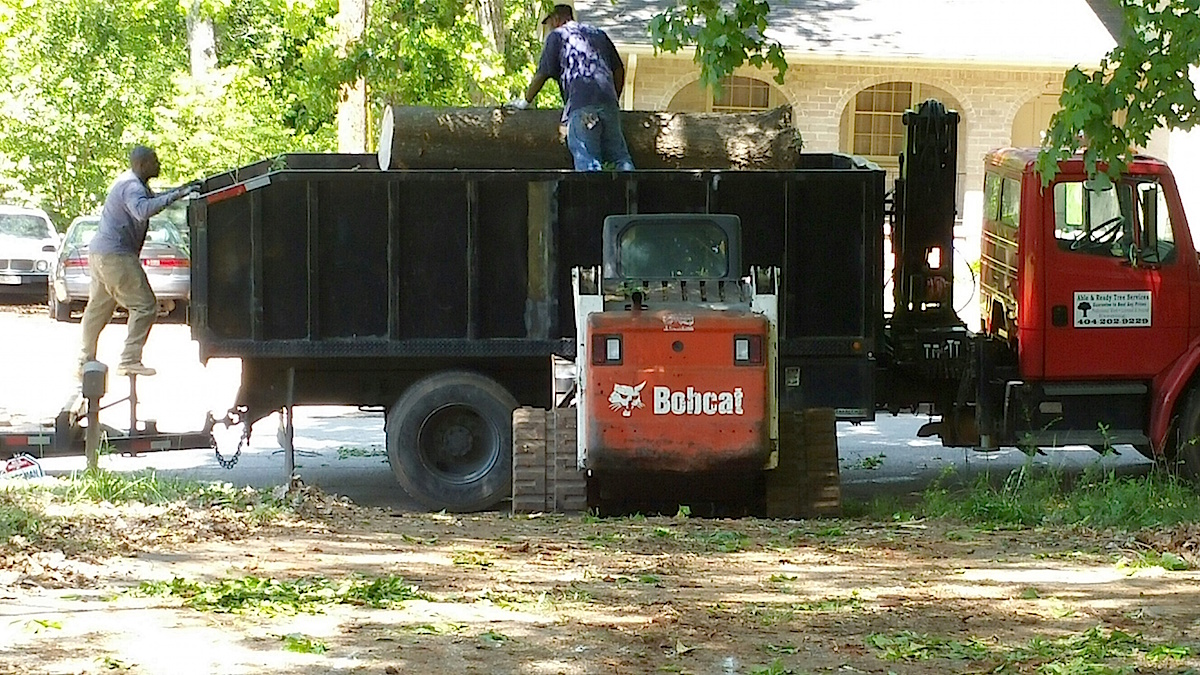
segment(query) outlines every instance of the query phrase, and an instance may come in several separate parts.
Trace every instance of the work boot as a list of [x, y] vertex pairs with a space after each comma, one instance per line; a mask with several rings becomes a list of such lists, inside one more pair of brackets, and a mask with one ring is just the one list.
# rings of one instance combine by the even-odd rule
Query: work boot
[[157, 371], [140, 363], [123, 364], [118, 365], [116, 369], [116, 375], [121, 376], [137, 375], [144, 376], [151, 376], [155, 375]]

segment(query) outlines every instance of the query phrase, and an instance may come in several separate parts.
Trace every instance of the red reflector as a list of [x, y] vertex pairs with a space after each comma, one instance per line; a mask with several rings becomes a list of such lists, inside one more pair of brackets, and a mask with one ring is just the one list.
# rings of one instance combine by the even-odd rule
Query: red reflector
[[150, 267], [158, 267], [179, 268], [191, 266], [187, 258], [152, 258], [142, 260], [143, 266]]

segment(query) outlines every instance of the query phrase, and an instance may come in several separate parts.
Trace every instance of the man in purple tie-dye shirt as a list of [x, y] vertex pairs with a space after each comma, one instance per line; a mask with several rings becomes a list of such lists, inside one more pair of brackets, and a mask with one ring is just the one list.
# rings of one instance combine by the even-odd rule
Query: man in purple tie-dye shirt
[[572, 6], [560, 4], [542, 21], [552, 29], [546, 39], [537, 71], [524, 96], [512, 102], [515, 107], [524, 108], [534, 100], [547, 80], [554, 79], [558, 82], [564, 103], [563, 120], [567, 126], [567, 145], [573, 157], [575, 170], [600, 171], [607, 163], [622, 171], [634, 169], [621, 128], [618, 100], [624, 85], [625, 69], [615, 47], [603, 30], [574, 21]]

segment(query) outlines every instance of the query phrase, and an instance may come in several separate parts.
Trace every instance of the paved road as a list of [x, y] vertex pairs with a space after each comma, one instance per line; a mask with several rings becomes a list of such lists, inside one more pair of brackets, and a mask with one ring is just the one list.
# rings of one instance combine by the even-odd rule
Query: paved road
[[[1027, 457], [1014, 449], [990, 453], [944, 448], [935, 441], [915, 437], [923, 418], [907, 415], [859, 425], [839, 424], [839, 446], [844, 494], [851, 498], [865, 498], [884, 492], [903, 494], [922, 489], [950, 465], [963, 476], [1018, 467]], [[416, 507], [394, 483], [385, 455], [382, 415], [343, 407], [309, 407], [296, 410], [297, 471], [305, 481], [363, 504], [405, 509]], [[5, 336], [0, 369], [0, 425], [52, 418], [74, 387], [73, 371], [79, 337], [79, 325], [52, 322], [43, 312], [26, 307], [0, 306], [0, 334]], [[208, 410], [225, 411], [234, 399], [240, 376], [240, 362], [217, 358], [202, 366], [187, 326], [165, 324], [153, 328], [144, 361], [161, 372], [156, 376], [139, 380], [142, 417], [156, 419], [162, 430], [181, 431], [199, 429]], [[179, 451], [135, 457], [104, 457], [104, 465], [115, 470], [154, 469], [188, 477], [261, 487], [277, 485], [284, 480], [284, 460], [276, 440], [277, 418], [271, 415], [254, 426], [250, 446], [232, 471], [220, 468], [210, 450]], [[1098, 460], [1123, 472], [1144, 473], [1150, 465], [1131, 448], [1119, 448], [1121, 454], [1101, 459], [1087, 447], [1047, 451], [1034, 461], [1076, 470]], [[124, 325], [113, 325], [101, 335], [100, 360], [114, 365], [124, 336]], [[66, 473], [83, 468], [83, 458], [52, 458], [43, 463], [51, 473]], [[116, 427], [127, 427], [128, 409], [120, 404], [104, 412], [105, 422]], [[109, 384], [113, 400], [125, 396], [125, 379], [112, 377]], [[237, 438], [222, 437], [224, 451], [230, 452]]]

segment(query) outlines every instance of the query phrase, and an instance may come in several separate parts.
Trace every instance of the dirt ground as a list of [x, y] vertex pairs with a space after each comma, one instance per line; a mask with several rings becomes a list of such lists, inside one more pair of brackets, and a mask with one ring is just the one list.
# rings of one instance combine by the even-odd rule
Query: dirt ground
[[[289, 495], [295, 507], [262, 523], [254, 513], [215, 508], [46, 502], [41, 544], [16, 537], [0, 546], [0, 673], [654, 673], [760, 673], [1135, 672], [1184, 673], [1200, 665], [1200, 572], [1117, 565], [1143, 551], [1171, 551], [1197, 566], [1197, 528], [1133, 535], [1075, 530], [988, 532], [937, 522], [706, 520], [693, 518], [412, 514], [357, 507], [308, 487]], [[346, 580], [396, 575], [415, 588], [415, 598], [384, 609], [336, 602], [306, 608], [223, 612], [192, 608], [180, 596], [137, 593], [140, 583], [177, 578], [196, 583], [248, 578]], [[300, 642], [320, 647], [292, 652], [284, 647]], [[1079, 670], [1048, 669], [1074, 659]], [[1091, 658], [1113, 669], [1083, 669]]]

